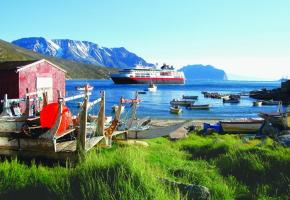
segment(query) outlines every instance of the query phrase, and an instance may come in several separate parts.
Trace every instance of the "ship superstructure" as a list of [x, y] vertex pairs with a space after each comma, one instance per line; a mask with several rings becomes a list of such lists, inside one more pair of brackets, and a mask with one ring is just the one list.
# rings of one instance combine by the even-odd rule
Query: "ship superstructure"
[[138, 65], [134, 68], [128, 69], [123, 69], [119, 71], [119, 73], [110, 75], [112, 80], [113, 80], [115, 84], [147, 84], [151, 83], [158, 84], [184, 84], [185, 80], [185, 78], [183, 72], [178, 72], [174, 70], [173, 66], [163, 65], [160, 69], [156, 69], [151, 67], [146, 67]]

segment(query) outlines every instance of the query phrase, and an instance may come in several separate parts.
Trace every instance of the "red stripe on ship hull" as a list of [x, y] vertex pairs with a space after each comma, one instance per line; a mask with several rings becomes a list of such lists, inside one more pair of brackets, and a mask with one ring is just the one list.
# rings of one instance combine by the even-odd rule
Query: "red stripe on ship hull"
[[151, 82], [158, 84], [184, 84], [184, 78], [150, 78], [140, 77], [136, 78], [130, 77], [132, 78], [126, 77], [128, 78], [120, 77], [111, 77], [114, 82], [114, 83], [119, 84], [147, 84]]
[[134, 78], [132, 77], [129, 79], [135, 80], [152, 81], [150, 80], [155, 81], [184, 81], [184, 79], [182, 78], [154, 78], [140, 77], [136, 77], [138, 78], [134, 77]]

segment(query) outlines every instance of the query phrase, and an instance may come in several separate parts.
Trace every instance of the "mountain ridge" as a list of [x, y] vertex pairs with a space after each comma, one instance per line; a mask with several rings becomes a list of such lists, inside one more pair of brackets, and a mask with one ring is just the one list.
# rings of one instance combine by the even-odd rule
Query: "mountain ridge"
[[107, 68], [100, 66], [78, 63], [58, 58], [45, 56], [26, 49], [22, 48], [0, 39], [0, 61], [15, 61], [34, 60], [45, 59], [59, 66], [67, 71], [67, 78], [74, 79], [84, 79], [82, 78], [91, 79], [110, 79], [110, 73], [114, 73], [118, 70], [111, 68]]
[[51, 56], [68, 60], [87, 64], [91, 64], [109, 67], [116, 68], [129, 68], [133, 67], [137, 64], [141, 63], [140, 64], [148, 66], [154, 66], [150, 63], [147, 63], [144, 59], [129, 51], [123, 47], [110, 48], [106, 47], [101, 47], [97, 44], [89, 41], [83, 41], [67, 39], [48, 39], [41, 37], [29, 37], [12, 41], [12, 44], [22, 47], [47, 56]]

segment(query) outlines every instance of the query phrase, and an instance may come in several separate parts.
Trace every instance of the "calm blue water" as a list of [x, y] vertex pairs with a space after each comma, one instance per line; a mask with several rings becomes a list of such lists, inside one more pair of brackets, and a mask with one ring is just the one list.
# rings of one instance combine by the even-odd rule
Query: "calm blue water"
[[[157, 92], [153, 93], [148, 92], [144, 94], [139, 95], [142, 101], [138, 108], [137, 117], [151, 116], [153, 118], [175, 118], [210, 119], [238, 118], [239, 117], [257, 117], [258, 112], [274, 112], [277, 110], [277, 106], [273, 106], [253, 107], [251, 103], [255, 100], [248, 97], [241, 97], [241, 104], [223, 104], [221, 99], [214, 99], [204, 98], [200, 91], [218, 92], [221, 93], [231, 93], [248, 92], [252, 90], [264, 88], [270, 89], [275, 88], [280, 86], [280, 82], [260, 82], [238, 81], [196, 81], [187, 83], [184, 85], [158, 85]], [[99, 98], [99, 90], [105, 90], [106, 94], [106, 115], [114, 115], [111, 111], [112, 106], [119, 103], [119, 98], [122, 96], [129, 99], [134, 97], [135, 91], [143, 91], [148, 85], [116, 85], [110, 80], [67, 80], [66, 83], [67, 97], [81, 92], [75, 90], [75, 87], [87, 83], [94, 86], [93, 94], [90, 98], [91, 101]], [[182, 114], [178, 115], [169, 113], [170, 101], [174, 98], [181, 98], [184, 95], [197, 95], [199, 98], [196, 104], [211, 104], [211, 110], [188, 110], [184, 107]], [[74, 101], [67, 104], [74, 114], [78, 111], [77, 104], [78, 101]], [[95, 107], [89, 112], [96, 114], [99, 107]], [[129, 104], [128, 106], [127, 104], [125, 110], [130, 110]]]

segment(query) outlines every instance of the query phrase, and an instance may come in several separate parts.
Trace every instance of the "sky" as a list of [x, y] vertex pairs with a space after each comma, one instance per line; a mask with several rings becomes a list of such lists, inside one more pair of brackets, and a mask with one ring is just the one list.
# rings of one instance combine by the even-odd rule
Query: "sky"
[[290, 76], [290, 0], [284, 0], [48, 0], [1, 0], [0, 5], [0, 38], [9, 42], [24, 37], [44, 37], [50, 39], [69, 39], [90, 41], [106, 47], [123, 47], [152, 63], [165, 63], [179, 67], [191, 64], [209, 64], [225, 70], [231, 77], [239, 77], [269, 80], [276, 80], [282, 77]]

